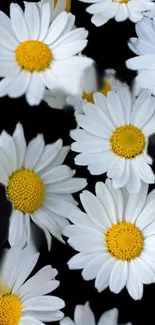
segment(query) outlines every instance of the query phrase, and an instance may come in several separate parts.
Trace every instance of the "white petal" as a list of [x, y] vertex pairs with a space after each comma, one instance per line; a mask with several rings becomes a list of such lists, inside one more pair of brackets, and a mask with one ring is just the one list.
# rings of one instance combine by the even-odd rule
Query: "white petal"
[[27, 239], [27, 235], [26, 218], [25, 220], [26, 216], [23, 213], [17, 210], [14, 210], [10, 220], [9, 235], [9, 240], [10, 246], [18, 246], [23, 247], [26, 245]]
[[4, 13], [5, 12], [0, 11], [0, 18], [1, 26], [5, 27], [4, 28], [8, 30], [8, 32], [14, 36], [15, 36], [13, 31], [10, 18]]
[[27, 101], [30, 106], [39, 105], [43, 99], [45, 90], [45, 86], [39, 73], [35, 72], [34, 71], [31, 75], [31, 80], [29, 84], [29, 86], [26, 93], [26, 97]]
[[137, 157], [137, 159], [135, 161], [137, 165], [137, 168], [139, 176], [143, 182], [151, 184], [153, 184], [155, 180], [155, 176], [151, 168], [146, 161], [143, 156], [142, 154], [141, 156]]
[[135, 194], [130, 194], [128, 199], [125, 214], [125, 220], [134, 223], [141, 212], [142, 211], [145, 204], [148, 190], [148, 185], [144, 183], [143, 184], [139, 192]]
[[29, 323], [32, 325], [44, 325], [41, 321], [37, 320], [37, 319], [30, 316], [24, 316], [26, 317], [22, 317], [22, 319], [20, 321], [20, 325], [27, 325]]
[[89, 253], [91, 254], [85, 253], [79, 253], [75, 255], [67, 262], [69, 269], [83, 269], [92, 258], [96, 257], [96, 253]]
[[110, 278], [109, 287], [111, 291], [117, 294], [123, 289], [126, 284], [128, 276], [128, 262], [126, 261], [117, 261], [111, 273]]
[[131, 114], [131, 124], [134, 124], [134, 121], [138, 113], [140, 108], [146, 100], [150, 98], [151, 92], [148, 90], [143, 90], [139, 96], [136, 100], [133, 107]]
[[153, 97], [151, 97], [147, 99], [139, 109], [136, 115], [133, 120], [134, 125], [138, 127], [138, 128], [142, 128], [149, 119], [154, 115], [155, 105], [155, 98]]
[[118, 310], [115, 308], [114, 308], [110, 310], [103, 313], [103, 314], [100, 318], [98, 324], [99, 325], [115, 325], [117, 324], [118, 316]]
[[116, 260], [114, 258], [107, 254], [107, 260], [101, 268], [98, 273], [95, 282], [95, 288], [97, 288], [98, 292], [100, 292], [104, 290], [104, 289], [108, 287], [109, 283], [109, 281], [110, 275], [116, 263]]
[[71, 237], [68, 239], [68, 243], [71, 247], [80, 252], [85, 253], [89, 253], [100, 252], [104, 251], [104, 241], [102, 233], [101, 235], [97, 237], [81, 235], [82, 236], [77, 236]]
[[75, 177], [68, 180], [60, 182], [61, 183], [56, 183], [51, 185], [47, 185], [46, 188], [47, 193], [55, 193], [59, 194], [68, 193], [75, 193], [83, 189], [87, 184], [87, 183], [86, 179], [80, 178], [75, 178]]
[[[64, 319], [60, 321], [60, 325], [75, 325], [75, 324], [69, 317], [65, 317]], [[59, 2], [60, 2], [60, 1], [59, 0]]]
[[139, 279], [139, 278], [135, 276], [135, 273], [133, 267], [133, 263], [129, 263], [128, 279], [127, 282], [126, 287], [128, 291], [128, 292], [133, 299], [136, 300], [140, 300], [142, 298], [143, 292], [143, 284]]
[[113, 91], [109, 91], [107, 95], [107, 101], [110, 113], [112, 118], [114, 122], [117, 127], [121, 127], [120, 126], [125, 124], [124, 114], [122, 105], [119, 97], [118, 94]]
[[12, 292], [12, 293], [16, 293], [17, 291], [25, 281], [29, 275], [31, 273], [37, 262], [39, 257], [39, 253], [36, 253], [31, 256], [30, 255], [28, 260], [27, 258], [27, 264], [26, 264], [24, 269], [23, 267], [19, 275], [18, 276], [16, 281], [13, 287]]
[[22, 70], [12, 85], [9, 87], [8, 92], [8, 96], [12, 98], [16, 98], [21, 96], [24, 95], [29, 85], [30, 81], [30, 74], [26, 72], [23, 70]]
[[114, 201], [111, 193], [107, 186], [102, 182], [97, 182], [95, 188], [97, 197], [103, 205], [105, 208], [112, 223], [116, 223], [117, 222], [116, 209], [115, 203]]
[[78, 305], [75, 307], [74, 316], [75, 324], [77, 325], [81, 325], [81, 324], [85, 325], [88, 324], [95, 325], [95, 320], [94, 315], [91, 310], [89, 304], [90, 303], [86, 303], [83, 307], [83, 305]]
[[77, 209], [72, 209], [69, 211], [67, 216], [70, 221], [76, 225], [81, 225], [81, 226], [83, 225], [87, 227], [91, 227], [99, 230], [101, 228], [99, 227], [92, 222], [88, 215], [80, 210], [81, 209], [75, 208]]
[[[31, 317], [35, 318], [33, 319], [38, 319], [44, 322], [53, 322], [61, 320], [64, 316], [64, 313], [58, 310], [54, 311], [44, 311], [34, 310], [30, 312], [28, 311], [23, 311], [23, 315], [22, 313], [24, 319], [27, 319], [27, 316], [28, 318], [31, 313]], [[33, 324], [36, 325], [41, 325], [39, 324]], [[26, 324], [28, 323], [24, 324], [24, 325], [28, 325]], [[44, 325], [44, 323], [42, 324]]]
[[106, 230], [111, 226], [111, 222], [107, 213], [104, 206], [100, 203], [99, 199], [96, 198], [93, 194], [88, 191], [84, 190], [82, 194], [80, 194], [80, 199], [83, 206], [86, 212], [92, 221], [100, 227], [101, 227], [102, 230]]
[[48, 249], [49, 252], [51, 249], [52, 242], [52, 238], [51, 235], [47, 229], [44, 225], [44, 224], [39, 222], [35, 215], [33, 214], [31, 217], [34, 223], [43, 231], [46, 238]]
[[[13, 78], [15, 82], [17, 78], [20, 73], [20, 71], [17, 63], [14, 59], [10, 61], [6, 60], [0, 60], [0, 77], [11, 77], [13, 74]], [[9, 90], [9, 88], [6, 93], [8, 94]], [[11, 82], [10, 85], [11, 87]]]
[[52, 144], [46, 145], [43, 153], [36, 165], [34, 170], [38, 173], [42, 171], [43, 173], [44, 171], [44, 170], [48, 165], [52, 164], [54, 160], [60, 153], [62, 146], [62, 141], [63, 140], [59, 139]]
[[51, 14], [50, 10], [50, 6], [49, 2], [45, 2], [42, 6], [41, 13], [41, 18], [40, 31], [39, 40], [42, 41], [43, 41], [47, 34], [50, 22], [50, 18]]
[[99, 271], [102, 266], [107, 260], [107, 254], [102, 252], [103, 253], [99, 254], [95, 257], [89, 262], [87, 264], [84, 268], [82, 272], [82, 277], [83, 275], [84, 280], [91, 280], [95, 279]]
[[130, 173], [128, 181], [126, 185], [127, 189], [129, 192], [130, 193], [138, 193], [140, 190], [141, 185], [141, 181], [136, 169], [136, 167], [134, 163], [134, 158], [133, 161], [130, 161]]
[[141, 282], [145, 284], [149, 284], [153, 282], [155, 282], [155, 275], [153, 270], [150, 265], [149, 265], [147, 261], [143, 260], [141, 257], [137, 257], [134, 261], [133, 259], [133, 266], [134, 272], [136, 276]]
[[35, 138], [30, 141], [27, 147], [26, 155], [25, 160], [24, 167], [28, 169], [34, 169], [35, 166], [39, 160], [43, 152], [45, 144], [44, 141], [43, 136], [42, 134], [38, 134]]
[[3, 263], [1, 265], [0, 269], [0, 273], [1, 279], [11, 287], [14, 283], [14, 281], [15, 277], [13, 276], [16, 271], [19, 260], [21, 256], [21, 248], [19, 247], [13, 246], [15, 247], [11, 247], [11, 248], [4, 251], [3, 259]]
[[154, 202], [155, 202], [154, 200], [150, 200], [145, 206], [136, 221], [136, 225], [142, 230], [146, 227], [153, 222], [154, 222], [155, 218], [155, 207]]
[[113, 199], [115, 203], [116, 209], [116, 214], [118, 222], [121, 222], [124, 216], [123, 215], [123, 198], [122, 191], [119, 189], [114, 189], [112, 185], [112, 181], [108, 179], [106, 180], [106, 184], [110, 191], [112, 196], [113, 196]]
[[29, 34], [26, 22], [24, 16], [24, 14], [21, 9], [17, 4], [13, 4], [13, 2], [10, 6], [10, 15], [12, 27], [19, 42], [23, 42], [24, 41], [29, 40]]
[[61, 199], [61, 195], [51, 195], [51, 198], [47, 199], [44, 200], [43, 205], [51, 211], [63, 217], [68, 217], [67, 214], [69, 210], [74, 208], [75, 206], [76, 205], [72, 202], [69, 202], [66, 200]]
[[60, 165], [62, 166], [58, 166], [51, 169], [46, 172], [42, 172], [42, 174], [41, 176], [43, 181], [45, 185], [50, 184], [58, 183], [66, 180], [69, 179], [74, 176], [75, 172], [74, 170], [70, 170], [72, 169], [66, 165]]
[[39, 35], [40, 30], [40, 17], [39, 10], [37, 4], [37, 3], [32, 2], [27, 4], [25, 10], [25, 18], [27, 25], [29, 33], [30, 39], [33, 40], [37, 40]]
[[109, 139], [109, 138], [111, 135], [111, 131], [110, 131], [103, 129], [103, 125], [97, 121], [87, 116], [83, 115], [77, 115], [77, 117], [76, 117], [78, 125], [84, 129], [85, 130], [96, 136], [98, 136], [102, 138]]
[[118, 94], [121, 101], [124, 113], [124, 118], [125, 124], [130, 124], [131, 107], [131, 96], [129, 90], [125, 87], [119, 87], [117, 91]]
[[45, 37], [44, 41], [46, 44], [51, 44], [55, 42], [60, 36], [64, 29], [67, 23], [68, 17], [68, 16], [67, 12], [62, 12], [54, 21], [51, 25], [51, 28], [50, 26], [49, 31], [46, 38]]
[[3, 167], [0, 166], [0, 183], [4, 184], [6, 187], [8, 184], [8, 177], [6, 173], [6, 172]]
[[10, 50], [13, 51], [17, 48], [18, 44], [17, 40], [13, 36], [10, 32], [1, 25], [0, 26], [0, 33], [1, 37], [0, 44], [4, 47], [5, 47]]
[[75, 55], [82, 51], [86, 46], [88, 41], [86, 40], [80, 40], [78, 41], [72, 42], [68, 44], [63, 44], [58, 46], [52, 50], [53, 55], [56, 61], [57, 60], [63, 60]]
[[11, 166], [12, 170], [12, 172], [16, 170], [17, 168], [17, 159], [16, 148], [14, 142], [12, 138], [7, 132], [3, 131], [1, 134], [0, 139], [0, 147], [4, 152], [6, 155]]
[[54, 311], [63, 308], [65, 305], [63, 300], [57, 297], [51, 296], [47, 296], [41, 297], [43, 296], [39, 296], [37, 297], [31, 298], [23, 303], [23, 308], [24, 312], [26, 311], [30, 311], [30, 312], [34, 310], [35, 311]]
[[26, 142], [25, 140], [23, 128], [21, 124], [19, 122], [16, 126], [16, 128], [13, 134], [13, 139], [16, 147], [17, 157], [17, 169], [22, 167], [23, 165], [24, 160], [25, 156], [26, 148]]

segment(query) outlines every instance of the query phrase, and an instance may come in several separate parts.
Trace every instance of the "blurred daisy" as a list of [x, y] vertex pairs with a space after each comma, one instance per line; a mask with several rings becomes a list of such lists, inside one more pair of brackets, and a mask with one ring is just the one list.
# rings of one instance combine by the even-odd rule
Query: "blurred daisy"
[[113, 18], [118, 22], [124, 21], [129, 18], [132, 22], [136, 22], [142, 19], [143, 15], [143, 13], [147, 10], [152, 10], [154, 7], [154, 2], [151, 0], [98, 0], [79, 0], [86, 3], [91, 3], [91, 5], [85, 10], [89, 13], [93, 15], [91, 19], [92, 23], [96, 26], [98, 27], [103, 25]]
[[71, 137], [76, 141], [72, 145], [72, 150], [79, 153], [75, 159], [76, 165], [87, 166], [92, 175], [99, 175], [107, 172], [107, 176], [112, 179], [113, 188], [119, 188], [126, 186], [129, 192], [135, 193], [139, 191], [143, 180], [146, 183], [154, 183], [155, 179], [154, 173], [149, 165], [153, 161], [147, 154], [147, 149], [148, 137], [154, 132], [155, 120], [155, 98], [151, 96], [150, 92], [146, 90], [142, 92], [132, 106], [132, 98], [127, 87], [119, 87], [117, 92], [109, 91], [106, 97], [102, 94], [98, 92], [94, 94], [94, 103], [88, 103], [83, 106], [84, 115], [77, 115], [77, 123], [83, 130], [80, 129], [71, 131]]
[[10, 221], [9, 234], [9, 242], [11, 246], [18, 245], [24, 247], [29, 239], [30, 233], [30, 218], [38, 226], [42, 229], [45, 234], [49, 250], [51, 246], [51, 234], [63, 242], [61, 233], [65, 226], [69, 223], [66, 217], [69, 209], [74, 207], [78, 204], [73, 198], [71, 194], [83, 189], [87, 183], [85, 179], [79, 178], [73, 178], [75, 171], [66, 165], [62, 165], [70, 148], [62, 146], [62, 140], [60, 139], [52, 144], [45, 145], [43, 135], [40, 134], [29, 142], [28, 147], [26, 144], [22, 126], [18, 123], [12, 138], [7, 132], [3, 131], [0, 137], [0, 152], [1, 156], [0, 165], [0, 181], [6, 186], [8, 199], [12, 202], [14, 208], [12, 214]]
[[73, 225], [66, 226], [64, 233], [68, 238], [68, 244], [79, 252], [69, 260], [68, 264], [70, 269], [83, 269], [82, 275], [85, 280], [91, 280], [95, 279], [95, 288], [100, 292], [109, 287], [112, 292], [117, 294], [126, 286], [128, 292], [133, 299], [140, 300], [143, 294], [143, 284], [149, 284], [155, 282], [155, 193], [154, 189], [147, 197], [148, 185], [143, 183], [140, 192], [136, 194], [130, 194], [124, 189], [114, 189], [111, 180], [107, 179], [105, 184], [101, 182], [96, 183], [96, 196], [85, 190], [80, 196], [81, 202], [86, 212], [85, 214], [77, 208], [69, 211], [68, 216]]
[[[52, 23], [57, 16], [62, 12], [65, 11], [70, 12], [71, 6], [71, 0], [42, 0], [38, 2], [37, 1], [37, 5], [39, 5], [40, 9], [44, 3], [49, 2], [50, 8], [51, 17], [50, 18], [50, 23]], [[31, 4], [28, 2], [24, 1], [24, 4], [25, 6]]]
[[[74, 321], [71, 320], [71, 318], [67, 317], [60, 321], [60, 325], [95, 325], [96, 323], [94, 315], [90, 307], [88, 302], [86, 302], [85, 305], [78, 305], [75, 307], [74, 316]], [[107, 325], [112, 324], [116, 325], [118, 320], [118, 311], [115, 307], [114, 309], [112, 309], [103, 313], [98, 322], [97, 325]], [[127, 323], [126, 325], [131, 325], [131, 323]]]
[[136, 24], [136, 31], [138, 38], [132, 38], [130, 39], [128, 44], [131, 50], [138, 56], [130, 59], [126, 61], [126, 64], [128, 68], [133, 70], [137, 70], [138, 74], [136, 78], [136, 82], [138, 85], [138, 87], [149, 89], [150, 89], [152, 94], [155, 95], [155, 40], [154, 42], [155, 34], [155, 30], [154, 21], [150, 18], [145, 17], [140, 22]]
[[31, 252], [30, 248], [26, 247], [23, 251], [18, 247], [13, 247], [6, 251], [0, 268], [0, 325], [23, 325], [27, 324], [36, 325], [44, 325], [44, 322], [53, 322], [62, 319], [64, 315], [60, 310], [60, 309], [64, 308], [65, 304], [63, 300], [57, 297], [46, 295], [56, 289], [59, 285], [59, 281], [54, 279], [58, 272], [49, 265], [44, 267], [33, 276], [27, 280], [27, 279], [37, 263], [39, 257], [39, 253]]
[[50, 107], [61, 109], [67, 105], [72, 105], [75, 110], [75, 115], [83, 113], [83, 104], [88, 103], [86, 102], [94, 103], [93, 95], [98, 89], [102, 94], [107, 95], [108, 91], [111, 90], [117, 90], [119, 86], [127, 85], [123, 83], [116, 78], [116, 71], [112, 69], [106, 69], [104, 72], [104, 76], [101, 81], [103, 85], [102, 87], [99, 87], [100, 82], [98, 74], [96, 69], [96, 65], [92, 65], [92, 66], [86, 69], [83, 76], [81, 80], [81, 92], [77, 95], [71, 95], [58, 91], [57, 93], [52, 92], [48, 90], [46, 91], [44, 99]]
[[10, 20], [2, 11], [0, 17], [0, 32], [1, 36], [0, 43], [0, 77], [5, 77], [0, 83], [0, 97], [7, 95], [12, 98], [16, 98], [25, 94], [27, 102], [31, 105], [38, 105], [44, 97], [45, 87], [52, 89], [61, 89], [69, 91], [73, 94], [77, 94], [80, 86], [80, 79], [84, 69], [92, 64], [92, 60], [88, 58], [76, 55], [86, 47], [88, 32], [83, 28], [77, 28], [72, 30], [75, 20], [75, 16], [64, 11], [59, 14], [50, 26], [51, 13], [49, 2], [44, 2], [40, 9], [36, 3], [31, 3], [25, 6], [25, 11], [23, 12], [19, 5], [14, 3], [10, 4]]

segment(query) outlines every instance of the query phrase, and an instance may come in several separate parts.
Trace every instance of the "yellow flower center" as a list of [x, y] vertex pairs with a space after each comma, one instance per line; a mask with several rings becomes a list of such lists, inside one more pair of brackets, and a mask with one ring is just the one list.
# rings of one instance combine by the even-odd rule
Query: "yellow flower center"
[[7, 188], [8, 197], [12, 202], [14, 206], [14, 209], [18, 210], [24, 213], [28, 213], [30, 214], [39, 209], [44, 199], [45, 193], [45, 188], [43, 183], [41, 179], [34, 171], [27, 169], [19, 169], [10, 176]]
[[123, 157], [127, 159], [132, 159], [139, 155], [143, 153], [146, 145], [146, 142], [145, 137], [141, 130], [136, 127], [133, 125], [125, 125], [117, 128], [112, 134], [110, 141], [112, 152], [121, 157]]
[[132, 1], [130, 0], [112, 0], [112, 2], [118, 2], [120, 4], [128, 4], [128, 2]]
[[[66, 4], [65, 11], [70, 12], [71, 6], [71, 0], [66, 0]], [[61, 0], [54, 0], [54, 5], [55, 7], [58, 1], [63, 1]]]
[[[104, 87], [98, 90], [100, 92], [104, 95], [106, 96], [109, 90], [110, 91], [112, 89], [110, 84], [105, 78], [104, 83]], [[85, 99], [89, 102], [94, 104], [94, 97], [93, 99], [94, 92], [87, 93], [83, 91], [82, 98], [83, 99]]]
[[19, 322], [21, 318], [22, 312], [22, 306], [20, 302], [20, 301], [16, 295], [5, 295], [1, 297], [0, 298], [0, 325], [18, 325]]
[[117, 259], [124, 261], [130, 261], [134, 259], [140, 255], [143, 249], [144, 241], [144, 240], [143, 236], [141, 232], [135, 225], [128, 222], [122, 222], [117, 224], [113, 224], [111, 228], [106, 232], [105, 237], [108, 252]]
[[19, 44], [15, 51], [15, 57], [17, 62], [21, 68], [29, 72], [39, 72], [49, 68], [53, 58], [50, 48], [45, 44], [44, 43], [37, 40], [29, 40], [23, 42]]

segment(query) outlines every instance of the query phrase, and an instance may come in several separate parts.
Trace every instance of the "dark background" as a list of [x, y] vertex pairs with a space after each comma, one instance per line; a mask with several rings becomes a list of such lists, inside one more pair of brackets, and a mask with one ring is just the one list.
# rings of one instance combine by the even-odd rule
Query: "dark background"
[[[118, 295], [112, 294], [108, 288], [99, 294], [94, 287], [94, 281], [85, 282], [82, 278], [81, 271], [69, 271], [66, 263], [76, 252], [66, 245], [63, 245], [54, 238], [51, 251], [49, 254], [44, 247], [40, 249], [41, 255], [37, 268], [41, 267], [50, 262], [57, 269], [59, 273], [57, 277], [60, 281], [60, 286], [54, 293], [65, 300], [66, 306], [64, 310], [66, 316], [73, 317], [75, 305], [79, 304], [83, 304], [87, 301], [90, 301], [90, 305], [96, 316], [97, 321], [103, 312], [115, 307], [119, 308], [119, 323], [123, 324], [129, 321], [134, 325], [139, 324], [151, 324], [154, 317], [154, 308], [155, 285], [144, 286], [144, 295], [142, 301], [135, 301], [130, 297], [125, 289]], [[126, 22], [118, 23], [111, 19], [108, 23], [101, 27], [95, 27], [90, 21], [91, 16], [84, 11], [87, 5], [77, 0], [72, 0], [72, 7], [71, 12], [76, 15], [76, 27], [85, 27], [89, 32], [89, 40], [88, 45], [83, 53], [93, 58], [99, 66], [101, 70], [108, 68], [116, 69], [118, 78], [130, 84], [136, 73], [126, 69], [125, 65], [125, 61], [134, 55], [128, 48], [127, 43], [128, 39], [135, 36], [135, 25], [128, 20]], [[4, 129], [11, 134], [15, 130], [16, 123], [20, 121], [23, 125], [27, 142], [39, 133], [43, 133], [46, 143], [53, 142], [59, 138], [63, 139], [65, 145], [69, 145], [72, 141], [69, 136], [69, 131], [76, 126], [74, 118], [73, 111], [69, 109], [62, 111], [52, 109], [43, 102], [37, 107], [30, 107], [26, 102], [24, 97], [15, 100], [6, 97], [0, 99], [0, 132]], [[0, 186], [0, 244], [3, 244], [7, 237], [7, 232], [9, 217], [11, 209], [9, 202], [6, 201], [4, 188]], [[74, 165], [74, 153], [70, 152], [65, 162], [72, 168], [77, 170], [77, 176], [88, 178], [88, 184], [87, 189], [93, 192], [96, 181], [106, 179], [102, 175], [99, 177], [91, 176], [85, 167], [79, 167]], [[1, 0], [0, 9], [9, 15], [9, 0]], [[23, 1], [17, 1], [23, 8]], [[151, 149], [152, 155], [154, 147], [152, 145]], [[76, 199], [78, 199], [78, 195], [75, 195]]]

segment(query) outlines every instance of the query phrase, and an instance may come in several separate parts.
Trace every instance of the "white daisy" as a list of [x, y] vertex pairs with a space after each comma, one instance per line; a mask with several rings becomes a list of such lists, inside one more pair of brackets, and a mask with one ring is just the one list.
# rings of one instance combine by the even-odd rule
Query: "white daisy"
[[48, 90], [46, 91], [44, 99], [50, 107], [60, 109], [64, 108], [67, 105], [72, 105], [75, 110], [75, 116], [79, 114], [83, 113], [83, 105], [88, 102], [93, 103], [94, 103], [93, 96], [94, 92], [96, 92], [99, 88], [99, 90], [102, 94], [107, 95], [108, 91], [112, 90], [116, 91], [120, 86], [126, 86], [128, 85], [120, 81], [116, 78], [116, 71], [112, 69], [106, 69], [104, 72], [103, 82], [103, 86], [101, 89], [99, 86], [99, 79], [96, 68], [95, 64], [90, 67], [86, 69], [83, 76], [81, 80], [81, 90], [79, 94], [77, 95], [72, 95], [58, 91], [59, 92], [52, 92]]
[[148, 136], [154, 133], [155, 117], [155, 99], [148, 90], [144, 90], [132, 106], [132, 97], [129, 91], [126, 87], [119, 87], [117, 92], [109, 91], [106, 97], [98, 92], [94, 94], [94, 100], [95, 104], [88, 103], [83, 106], [84, 115], [77, 115], [77, 123], [83, 130], [79, 129], [71, 131], [71, 137], [76, 141], [72, 145], [72, 150], [79, 153], [75, 158], [76, 165], [87, 166], [92, 175], [99, 175], [107, 172], [107, 177], [112, 178], [113, 188], [119, 188], [126, 186], [129, 192], [135, 193], [139, 191], [141, 186], [142, 181], [146, 183], [154, 183], [155, 177], [150, 165], [153, 161], [147, 154], [147, 150]]
[[[92, 311], [88, 302], [86, 302], [85, 305], [78, 305], [75, 307], [74, 316], [74, 321], [72, 321], [72, 319], [68, 317], [66, 317], [62, 320], [60, 321], [60, 325], [96, 325], [96, 323], [94, 315]], [[118, 310], [115, 308], [112, 309], [103, 313], [98, 322], [97, 325], [108, 325], [112, 324], [116, 325], [118, 320]], [[126, 323], [126, 325], [131, 325], [131, 323]]]
[[54, 279], [58, 272], [49, 265], [47, 265], [40, 270], [33, 276], [27, 280], [27, 279], [37, 263], [39, 257], [39, 253], [31, 252], [31, 249], [27, 247], [23, 250], [15, 246], [5, 252], [4, 258], [1, 263], [0, 272], [0, 325], [25, 325], [29, 324], [34, 325], [44, 325], [44, 322], [53, 322], [62, 319], [64, 315], [60, 310], [60, 309], [64, 308], [65, 304], [63, 300], [57, 297], [46, 295], [56, 289], [59, 285], [59, 281]]
[[12, 214], [10, 221], [9, 234], [9, 242], [11, 246], [18, 245], [24, 247], [29, 239], [30, 227], [30, 219], [42, 229], [46, 237], [49, 250], [51, 246], [51, 234], [63, 242], [61, 235], [62, 231], [68, 222], [67, 217], [67, 213], [69, 209], [75, 207], [77, 203], [71, 194], [83, 189], [87, 183], [85, 179], [79, 178], [73, 178], [75, 171], [66, 165], [62, 165], [70, 148], [62, 146], [62, 140], [60, 139], [52, 144], [45, 145], [43, 135], [39, 134], [26, 145], [25, 139], [22, 126], [18, 124], [12, 137], [4, 131], [0, 136], [0, 152], [1, 156], [0, 165], [0, 181], [6, 186], [8, 199], [12, 202], [14, 208]]
[[155, 95], [155, 40], [154, 42], [155, 36], [155, 29], [154, 22], [155, 21], [150, 18], [144, 17], [140, 22], [136, 24], [136, 31], [138, 38], [132, 38], [130, 39], [128, 44], [131, 50], [138, 56], [130, 59], [126, 61], [126, 63], [127, 67], [133, 70], [137, 70], [138, 74], [136, 78], [136, 82], [138, 83], [139, 87], [143, 88], [150, 89], [153, 95]]
[[130, 194], [124, 189], [114, 189], [111, 180], [107, 179], [105, 184], [101, 182], [96, 183], [96, 196], [85, 190], [80, 196], [81, 202], [86, 212], [85, 214], [77, 208], [69, 211], [68, 216], [73, 225], [66, 226], [64, 233], [68, 238], [68, 244], [79, 252], [69, 260], [68, 264], [70, 269], [83, 269], [82, 275], [85, 280], [91, 280], [95, 279], [95, 286], [99, 293], [108, 287], [112, 292], [117, 294], [126, 286], [128, 292], [133, 299], [140, 300], [143, 294], [143, 284], [149, 284], [155, 282], [155, 189], [147, 197], [148, 185], [143, 183], [140, 192], [136, 194]]
[[155, 4], [154, 4], [153, 0], [79, 0], [86, 3], [91, 3], [91, 5], [85, 10], [89, 13], [93, 15], [91, 19], [92, 23], [96, 26], [98, 27], [103, 25], [113, 18], [118, 22], [125, 21], [126, 19], [130, 19], [134, 23], [142, 19], [143, 15], [144, 12], [148, 10], [148, 11], [154, 9]]
[[[51, 15], [50, 19], [50, 23], [52, 23], [57, 16], [62, 12], [65, 11], [70, 12], [71, 6], [71, 0], [42, 0], [38, 2], [37, 1], [37, 5], [41, 8], [44, 3], [49, 2], [50, 6], [50, 11]], [[25, 1], [24, 0], [24, 4], [25, 6], [30, 4], [29, 2]]]
[[52, 90], [57, 89], [67, 90], [74, 94], [78, 93], [80, 85], [80, 78], [83, 73], [83, 69], [92, 64], [92, 60], [88, 58], [76, 55], [86, 47], [88, 32], [83, 28], [77, 28], [72, 30], [75, 20], [75, 16], [64, 11], [59, 15], [50, 26], [51, 13], [49, 2], [46, 1], [40, 8], [36, 3], [31, 3], [25, 7], [24, 13], [18, 4], [10, 4], [10, 19], [2, 12], [0, 12], [0, 32], [1, 36], [0, 43], [0, 77], [5, 77], [0, 83], [0, 97], [7, 95], [12, 98], [16, 98], [25, 94], [27, 100], [30, 105], [38, 105], [44, 97], [45, 87]]

